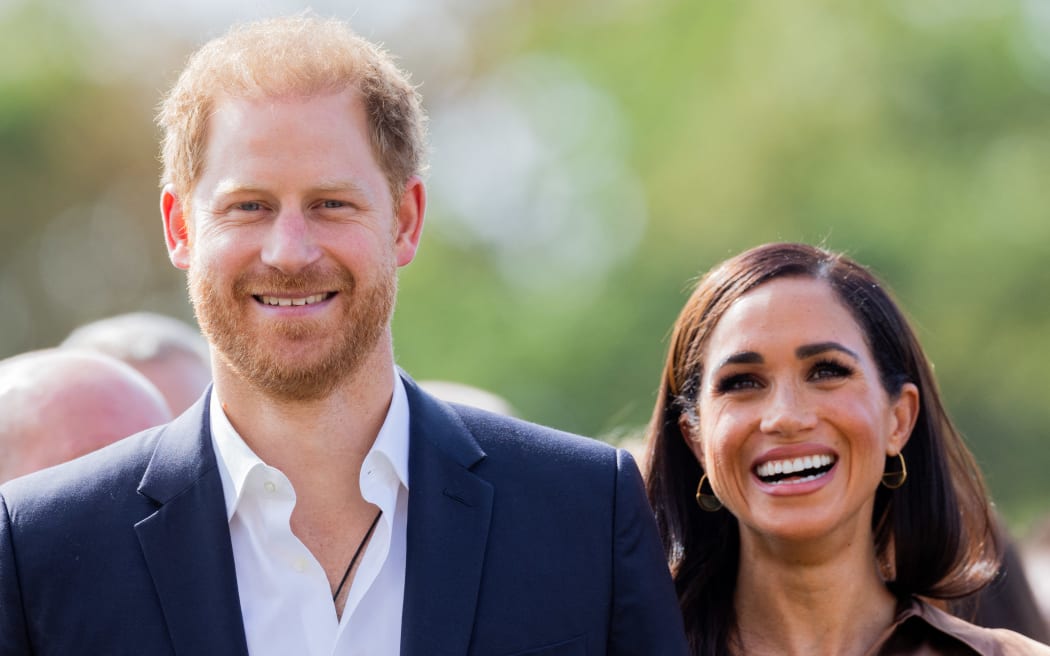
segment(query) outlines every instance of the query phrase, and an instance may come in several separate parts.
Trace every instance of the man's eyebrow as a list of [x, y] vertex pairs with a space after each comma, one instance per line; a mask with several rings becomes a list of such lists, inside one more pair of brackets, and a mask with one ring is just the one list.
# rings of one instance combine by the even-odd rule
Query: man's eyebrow
[[366, 194], [367, 190], [362, 186], [352, 181], [322, 181], [313, 187], [314, 191], [327, 192], [349, 192], [357, 194]]
[[795, 352], [798, 359], [805, 359], [830, 351], [839, 351], [851, 357], [856, 360], [860, 359], [857, 353], [850, 349], [836, 342], [823, 342], [819, 343], [805, 345], [798, 347]]
[[248, 184], [236, 182], [231, 180], [225, 180], [216, 185], [215, 192], [216, 195], [230, 195], [244, 193], [258, 193], [262, 192], [262, 188], [256, 185], [248, 183]]

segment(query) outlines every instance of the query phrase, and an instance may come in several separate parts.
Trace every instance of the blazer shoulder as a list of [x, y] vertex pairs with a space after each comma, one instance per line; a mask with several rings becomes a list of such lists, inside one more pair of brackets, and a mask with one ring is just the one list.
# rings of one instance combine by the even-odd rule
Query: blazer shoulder
[[580, 461], [607, 464], [616, 458], [617, 451], [616, 447], [596, 439], [467, 406], [450, 404], [476, 440], [490, 456], [508, 452], [518, 455], [525, 454], [540, 458], [560, 457]]
[[424, 391], [405, 373], [401, 372], [409, 402], [411, 451], [420, 456], [442, 453], [463, 467], [477, 471], [476, 467], [490, 470], [495, 465], [506, 463], [518, 468], [529, 468], [539, 464], [563, 463], [576, 469], [588, 466], [606, 471], [621, 466], [628, 457], [626, 452], [601, 441], [471, 406], [442, 400]]
[[522, 485], [523, 489], [543, 487], [552, 495], [567, 494], [604, 503], [615, 498], [618, 489], [636, 489], [640, 474], [629, 453], [605, 442], [517, 419], [463, 406], [455, 406], [454, 411], [458, 413], [463, 424], [486, 455], [473, 469], [476, 474], [492, 482], [498, 482], [503, 490], [514, 489], [514, 485]]

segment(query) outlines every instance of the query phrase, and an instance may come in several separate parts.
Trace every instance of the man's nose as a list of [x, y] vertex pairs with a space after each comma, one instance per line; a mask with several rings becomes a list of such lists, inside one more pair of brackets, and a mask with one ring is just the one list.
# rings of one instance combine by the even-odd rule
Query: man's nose
[[285, 273], [295, 273], [307, 267], [321, 258], [322, 250], [317, 242], [308, 218], [300, 209], [282, 209], [269, 227], [261, 256], [264, 263]]
[[772, 434], [791, 435], [814, 427], [818, 421], [816, 415], [804, 391], [791, 384], [779, 384], [774, 386], [763, 411], [760, 428], [764, 432]]

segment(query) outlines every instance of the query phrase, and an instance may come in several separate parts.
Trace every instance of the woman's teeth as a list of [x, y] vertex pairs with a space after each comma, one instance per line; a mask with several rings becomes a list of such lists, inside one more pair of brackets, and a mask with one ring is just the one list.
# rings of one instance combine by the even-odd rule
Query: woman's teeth
[[823, 454], [789, 459], [768, 461], [757, 466], [754, 473], [764, 482], [773, 484], [798, 483], [814, 480], [828, 472], [837, 459], [833, 456]]

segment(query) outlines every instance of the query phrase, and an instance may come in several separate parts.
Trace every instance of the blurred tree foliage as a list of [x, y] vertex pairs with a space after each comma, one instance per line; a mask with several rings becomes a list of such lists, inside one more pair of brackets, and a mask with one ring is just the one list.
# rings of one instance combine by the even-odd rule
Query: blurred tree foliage
[[[616, 106], [627, 160], [645, 195], [644, 233], [600, 278], [569, 274], [551, 280], [543, 255], [533, 257], [537, 284], [511, 280], [500, 263], [507, 253], [456, 237], [456, 217], [449, 204], [434, 203], [420, 256], [403, 274], [395, 327], [398, 362], [416, 377], [468, 382], [503, 394], [529, 419], [613, 440], [644, 427], [666, 351], [666, 336], [695, 278], [720, 259], [771, 239], [817, 242], [848, 252], [884, 276], [914, 319], [954, 416], [982, 463], [995, 496], [1015, 524], [1048, 510], [1050, 398], [1050, 225], [1045, 181], [1050, 178], [1050, 21], [1033, 2], [936, 1], [727, 3], [686, 0], [538, 0], [509, 4], [472, 28], [472, 55], [457, 80], [416, 76], [433, 111], [466, 80], [500, 74], [502, 65], [527, 55], [562, 61]], [[142, 307], [189, 318], [181, 276], [167, 265], [156, 213], [156, 136], [150, 114], [163, 83], [99, 75], [91, 53], [107, 47], [68, 12], [21, 4], [0, 18], [0, 188], [6, 201], [1, 218], [0, 355], [54, 344], [80, 321]], [[596, 207], [615, 194], [597, 187], [590, 192]], [[167, 81], [180, 62], [174, 58], [154, 79]], [[534, 211], [542, 213], [550, 199], [537, 196]], [[498, 171], [503, 163], [497, 158], [483, 165]]]
[[108, 75], [95, 55], [107, 46], [74, 9], [76, 5], [13, 2], [0, 13], [0, 193], [5, 201], [0, 223], [0, 304], [4, 307], [0, 330], [0, 353], [6, 355], [23, 350], [54, 345], [79, 323], [134, 308], [153, 309], [191, 318], [183, 298], [181, 277], [167, 263], [158, 214], [156, 140], [151, 118], [157, 90], [120, 76]]

